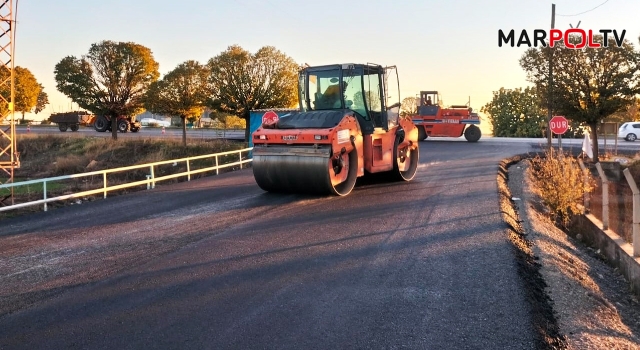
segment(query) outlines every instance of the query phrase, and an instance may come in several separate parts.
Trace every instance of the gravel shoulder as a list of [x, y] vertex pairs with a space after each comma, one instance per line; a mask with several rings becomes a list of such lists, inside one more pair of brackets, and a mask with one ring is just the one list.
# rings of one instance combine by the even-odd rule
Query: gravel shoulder
[[625, 278], [614, 268], [609, 265], [598, 252], [567, 234], [554, 225], [548, 217], [539, 199], [531, 191], [531, 183], [527, 175], [528, 160], [523, 160], [508, 167], [508, 184], [514, 208], [518, 216], [523, 237], [530, 245], [530, 250], [538, 264], [538, 270], [545, 283], [544, 291], [549, 298], [553, 311], [552, 321], [556, 322], [559, 335], [557, 343], [549, 348], [584, 349], [640, 349], [640, 305], [636, 296], [632, 294]]

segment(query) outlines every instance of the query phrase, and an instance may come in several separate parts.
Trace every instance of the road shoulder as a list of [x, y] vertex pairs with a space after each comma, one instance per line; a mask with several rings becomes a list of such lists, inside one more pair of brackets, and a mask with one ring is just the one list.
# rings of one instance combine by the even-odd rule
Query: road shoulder
[[531, 243], [531, 251], [539, 266], [539, 272], [545, 283], [544, 291], [549, 298], [562, 342], [560, 346], [569, 349], [640, 349], [640, 305], [637, 298], [630, 292], [629, 285], [622, 275], [615, 269], [607, 264], [597, 251], [593, 250], [556, 227], [547, 216], [539, 200], [532, 192], [527, 172], [528, 162], [525, 160], [514, 164], [508, 169], [508, 186], [512, 197], [511, 202], [519, 218], [524, 239]]

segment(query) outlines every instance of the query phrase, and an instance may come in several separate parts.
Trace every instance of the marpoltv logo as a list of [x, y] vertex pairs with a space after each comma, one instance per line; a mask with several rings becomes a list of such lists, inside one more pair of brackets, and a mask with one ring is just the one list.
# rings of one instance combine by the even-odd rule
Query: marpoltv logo
[[[608, 47], [613, 41], [618, 47], [622, 46], [626, 32], [626, 30], [622, 30], [621, 35], [614, 29], [602, 29], [597, 32], [575, 28], [571, 28], [564, 31], [557, 29], [552, 29], [548, 31], [537, 29], [533, 31], [532, 41], [527, 31], [523, 28], [516, 44], [515, 39], [515, 30], [510, 30], [506, 35], [501, 28], [498, 32], [498, 44], [500, 48], [504, 44], [508, 44], [512, 47], [519, 46], [537, 47], [540, 46], [545, 47], [549, 46], [553, 48], [557, 42], [565, 42], [565, 47], [573, 49], [581, 49], [585, 47], [593, 48]], [[594, 36], [601, 34], [603, 38], [602, 43], [594, 42]], [[579, 42], [569, 40], [569, 37], [580, 38]], [[547, 46], [547, 37], [549, 37], [549, 43]]]

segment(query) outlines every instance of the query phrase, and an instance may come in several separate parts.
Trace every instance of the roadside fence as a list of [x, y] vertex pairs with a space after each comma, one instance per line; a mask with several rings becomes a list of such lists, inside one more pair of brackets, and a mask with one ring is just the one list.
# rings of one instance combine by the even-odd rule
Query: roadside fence
[[[109, 192], [130, 188], [146, 186], [147, 190], [153, 189], [158, 182], [185, 177], [189, 182], [193, 175], [213, 172], [217, 175], [221, 170], [236, 167], [242, 169], [245, 164], [253, 162], [249, 155], [252, 147], [239, 150], [150, 163], [96, 171], [10, 183], [0, 185], [0, 191], [10, 190], [24, 192], [24, 188], [37, 188], [34, 192], [41, 193], [42, 199], [34, 200], [2, 207], [0, 207], [0, 212], [8, 211], [31, 206], [43, 205], [43, 210], [47, 211], [48, 203], [85, 197], [101, 193], [105, 199]], [[99, 178], [96, 188], [81, 190], [52, 197], [48, 197], [48, 192], [60, 187], [65, 182], [71, 180], [85, 184], [79, 187], [88, 187], [89, 183], [94, 184], [93, 179]], [[120, 181], [108, 181], [108, 175], [119, 174]]]

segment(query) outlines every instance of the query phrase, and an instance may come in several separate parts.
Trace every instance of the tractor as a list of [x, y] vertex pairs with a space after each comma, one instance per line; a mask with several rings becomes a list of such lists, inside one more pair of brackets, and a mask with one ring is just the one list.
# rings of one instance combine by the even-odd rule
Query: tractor
[[421, 91], [419, 100], [417, 100], [417, 113], [411, 117], [418, 128], [419, 135], [418, 137], [421, 142], [429, 137], [459, 137], [464, 135], [466, 140], [470, 142], [477, 142], [481, 136], [481, 131], [479, 127], [480, 119], [477, 113], [473, 112], [469, 105], [453, 105], [449, 107], [443, 107], [437, 91]]

